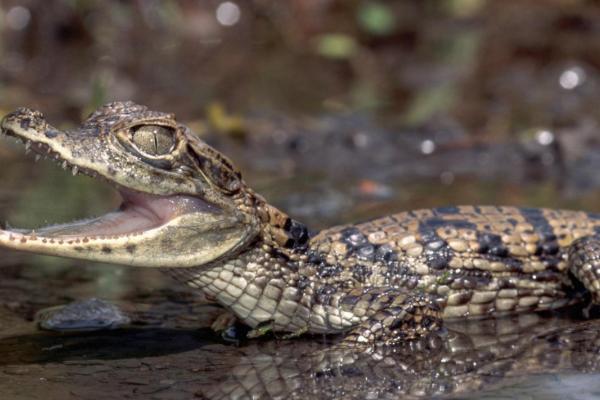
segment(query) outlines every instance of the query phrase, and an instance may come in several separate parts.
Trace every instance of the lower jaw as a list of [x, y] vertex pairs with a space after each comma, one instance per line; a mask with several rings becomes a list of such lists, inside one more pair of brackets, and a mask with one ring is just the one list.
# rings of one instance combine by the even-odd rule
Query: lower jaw
[[47, 237], [31, 233], [23, 233], [12, 231], [0, 230], [0, 247], [33, 253], [116, 264], [155, 268], [157, 267], [184, 268], [202, 265], [215, 259], [236, 246], [244, 235], [244, 229], [219, 215], [198, 213], [181, 215], [158, 227], [146, 231], [117, 236], [61, 236]]
[[184, 195], [163, 196], [141, 193], [126, 189], [120, 189], [123, 201], [119, 210], [111, 212], [97, 218], [82, 220], [71, 223], [44, 227], [34, 230], [0, 230], [0, 247], [33, 253], [118, 264], [152, 267], [188, 267], [204, 261], [206, 257], [188, 246], [206, 232], [209, 237], [223, 222], [227, 230], [228, 218], [220, 209], [196, 197]]

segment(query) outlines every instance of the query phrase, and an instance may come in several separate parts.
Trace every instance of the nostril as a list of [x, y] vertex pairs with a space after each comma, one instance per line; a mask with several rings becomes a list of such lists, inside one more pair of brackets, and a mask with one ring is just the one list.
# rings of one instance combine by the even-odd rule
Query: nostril
[[32, 120], [28, 117], [23, 117], [19, 119], [19, 121], [20, 127], [25, 130], [29, 129], [29, 128], [31, 125]]

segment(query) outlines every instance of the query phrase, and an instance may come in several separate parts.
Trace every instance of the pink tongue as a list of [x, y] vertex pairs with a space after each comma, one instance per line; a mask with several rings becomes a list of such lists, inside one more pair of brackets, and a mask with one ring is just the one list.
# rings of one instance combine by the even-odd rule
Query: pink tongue
[[160, 196], [136, 192], [126, 189], [120, 189], [121, 196], [123, 197], [123, 205], [127, 211], [132, 208], [144, 215], [150, 219], [157, 219], [163, 223], [178, 215], [194, 212], [202, 211], [209, 212], [215, 212], [217, 208], [195, 197], [182, 195], [166, 196]]
[[149, 219], [146, 212], [142, 213], [134, 209], [127, 209], [127, 210], [111, 212], [100, 217], [67, 224], [63, 224], [46, 227], [36, 230], [36, 233], [42, 236], [107, 236], [122, 235], [127, 233], [140, 232], [162, 224], [157, 219]]
[[217, 208], [197, 198], [189, 196], [159, 196], [139, 193], [124, 189], [120, 190], [123, 200], [120, 210], [109, 213], [97, 218], [79, 221], [73, 223], [56, 225], [43, 228], [35, 231], [42, 236], [115, 236], [145, 231], [162, 225], [180, 215], [193, 212], [216, 212]]

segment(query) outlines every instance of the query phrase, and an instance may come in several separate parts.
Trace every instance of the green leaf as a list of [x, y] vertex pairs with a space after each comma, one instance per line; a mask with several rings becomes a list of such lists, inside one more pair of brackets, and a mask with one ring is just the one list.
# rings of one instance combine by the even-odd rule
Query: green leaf
[[350, 37], [349, 35], [338, 33], [331, 33], [318, 36], [316, 39], [316, 49], [317, 53], [327, 58], [340, 59], [347, 59], [353, 56], [357, 50], [357, 44], [354, 38]]
[[412, 125], [418, 125], [430, 119], [436, 114], [447, 110], [453, 103], [456, 88], [451, 84], [442, 84], [419, 92], [413, 99], [405, 114], [405, 123]]
[[392, 33], [396, 26], [396, 19], [391, 9], [386, 5], [379, 2], [371, 1], [365, 3], [359, 8], [358, 15], [358, 20], [361, 27], [370, 34], [383, 36]]

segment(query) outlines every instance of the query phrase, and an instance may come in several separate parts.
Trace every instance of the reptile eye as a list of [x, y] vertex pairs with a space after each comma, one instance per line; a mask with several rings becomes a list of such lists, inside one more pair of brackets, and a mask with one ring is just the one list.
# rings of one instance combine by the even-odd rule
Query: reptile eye
[[175, 143], [174, 134], [174, 130], [168, 127], [157, 125], [142, 125], [142, 126], [134, 128], [132, 140], [136, 147], [148, 155], [160, 156], [169, 153], [172, 149]]

